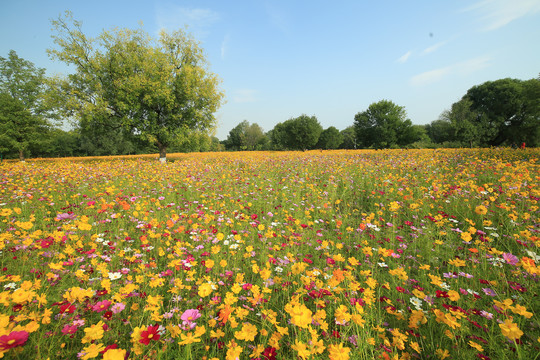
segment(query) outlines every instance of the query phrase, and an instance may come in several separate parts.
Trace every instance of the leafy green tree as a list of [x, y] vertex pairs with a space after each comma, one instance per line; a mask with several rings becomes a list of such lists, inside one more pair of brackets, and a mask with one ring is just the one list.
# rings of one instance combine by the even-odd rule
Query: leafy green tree
[[225, 142], [225, 146], [227, 150], [231, 150], [235, 151], [242, 150], [247, 150], [246, 139], [246, 132], [249, 126], [250, 126], [248, 120], [244, 120], [232, 129], [231, 129]]
[[526, 142], [533, 144], [539, 144], [540, 114], [540, 83], [536, 78], [526, 81], [507, 78], [494, 81], [489, 81], [468, 90], [464, 98], [470, 102], [469, 108], [473, 115], [471, 121], [485, 144], [495, 146], [517, 142]]
[[36, 68], [33, 63], [18, 57], [15, 51], [11, 50], [6, 58], [0, 56], [0, 116], [2, 120], [0, 127], [0, 151], [4, 153], [13, 151], [17, 152], [20, 160], [24, 160], [26, 153], [28, 156], [30, 148], [37, 148], [45, 143], [46, 139], [44, 136], [50, 125], [48, 118], [52, 116], [44, 95], [47, 91], [45, 69]]
[[431, 122], [430, 124], [426, 125], [426, 132], [430, 139], [433, 143], [440, 144], [444, 142], [453, 141], [454, 139], [454, 129], [446, 111], [441, 114], [440, 118]]
[[269, 131], [267, 135], [270, 139], [271, 146], [273, 150], [283, 150], [287, 149], [288, 145], [288, 140], [287, 127], [286, 122], [282, 123], [279, 123], [275, 125], [273, 129]]
[[443, 121], [450, 122], [453, 132], [450, 141], [454, 141], [463, 146], [469, 146], [469, 147], [485, 145], [485, 139], [493, 137], [496, 133], [497, 129], [490, 126], [485, 115], [474, 113], [471, 109], [471, 101], [465, 97], [453, 104], [450, 110], [444, 111], [439, 118]]
[[359, 147], [370, 148], [368, 147], [381, 148], [387, 148], [401, 146], [405, 146], [412, 143], [418, 139], [418, 135], [412, 126], [411, 120], [407, 118], [405, 108], [397, 105], [390, 101], [386, 100], [382, 100], [371, 104], [366, 111], [360, 112], [355, 115], [354, 124], [358, 141]]
[[356, 133], [355, 128], [354, 126], [350, 126], [341, 131], [341, 136], [342, 134], [343, 141], [340, 147], [340, 148], [345, 149], [356, 149], [357, 145]]
[[333, 126], [331, 126], [321, 132], [317, 145], [317, 148], [324, 149], [337, 149], [343, 142], [343, 137], [339, 130]]
[[256, 123], [251, 124], [246, 120], [241, 122], [229, 132], [227, 139], [225, 142], [226, 149], [235, 151], [242, 150], [261, 150], [267, 141], [267, 140], [262, 128]]
[[13, 97], [9, 93], [0, 92], [0, 153], [5, 154], [16, 152], [21, 161], [25, 161], [25, 156], [32, 146], [38, 146], [47, 140], [44, 136], [48, 130], [48, 124], [42, 117], [34, 115], [26, 107], [22, 101]]
[[92, 119], [112, 128], [124, 128], [129, 132], [146, 138], [158, 147], [161, 160], [165, 160], [167, 148], [185, 131], [194, 129], [205, 130], [215, 126], [214, 113], [221, 104], [223, 97], [217, 76], [208, 70], [205, 57], [199, 44], [190, 36], [181, 30], [170, 33], [162, 31], [157, 41], [141, 29], [115, 29], [103, 32], [95, 38], [88, 37], [82, 31], [80, 22], [73, 20], [71, 13], [66, 12], [65, 16], [51, 22], [55, 31], [54, 38], [57, 48], [48, 50], [52, 57], [73, 66], [74, 73], [63, 79], [59, 79], [57, 85], [66, 95], [62, 102], [65, 112], [79, 118]]
[[298, 117], [290, 119], [285, 122], [287, 139], [287, 148], [293, 150], [307, 150], [315, 148], [323, 129], [315, 116], [308, 116], [304, 114]]
[[266, 142], [266, 136], [262, 128], [256, 123], [251, 123], [245, 131], [245, 136], [246, 146], [247, 150], [261, 150]]

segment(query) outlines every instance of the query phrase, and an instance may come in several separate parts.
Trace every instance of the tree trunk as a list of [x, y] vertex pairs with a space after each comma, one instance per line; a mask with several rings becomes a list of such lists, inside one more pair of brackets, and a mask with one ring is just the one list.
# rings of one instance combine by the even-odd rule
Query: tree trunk
[[26, 161], [25, 160], [24, 156], [24, 152], [21, 148], [19, 151], [19, 160], [22, 162]]
[[159, 161], [162, 163], [166, 163], [166, 154], [167, 146], [164, 145], [159, 142], [156, 144], [158, 145], [159, 153]]

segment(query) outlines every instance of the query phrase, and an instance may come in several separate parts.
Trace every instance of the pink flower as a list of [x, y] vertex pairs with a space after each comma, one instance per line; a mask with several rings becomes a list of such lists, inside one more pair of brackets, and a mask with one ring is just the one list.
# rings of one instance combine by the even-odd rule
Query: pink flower
[[121, 303], [117, 303], [113, 305], [111, 309], [114, 314], [117, 314], [121, 312], [125, 309], [125, 304]]
[[102, 312], [108, 310], [109, 306], [110, 308], [111, 302], [108, 300], [98, 301], [93, 307], [92, 305], [92, 310], [96, 312]]
[[28, 339], [29, 333], [25, 331], [14, 331], [7, 335], [0, 336], [0, 350], [4, 351], [12, 348], [20, 346], [25, 344]]
[[514, 255], [510, 253], [503, 253], [502, 257], [508, 264], [513, 265], [517, 265], [517, 264], [519, 261], [519, 259]]
[[196, 320], [201, 317], [199, 310], [195, 309], [187, 309], [181, 316], [181, 320], [185, 321], [186, 322], [192, 322]]
[[73, 325], [65, 325], [61, 330], [64, 335], [70, 335], [76, 333], [77, 329], [78, 329], [77, 326]]

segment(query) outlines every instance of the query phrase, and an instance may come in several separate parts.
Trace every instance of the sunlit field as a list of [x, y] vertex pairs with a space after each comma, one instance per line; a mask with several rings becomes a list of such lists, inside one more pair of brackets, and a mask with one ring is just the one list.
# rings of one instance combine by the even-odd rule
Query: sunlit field
[[0, 354], [9, 359], [441, 359], [540, 359], [539, 288], [540, 265], [539, 150], [486, 149], [482, 150], [423, 150], [174, 154], [162, 165], [153, 156], [143, 157], [44, 160], [0, 163]]

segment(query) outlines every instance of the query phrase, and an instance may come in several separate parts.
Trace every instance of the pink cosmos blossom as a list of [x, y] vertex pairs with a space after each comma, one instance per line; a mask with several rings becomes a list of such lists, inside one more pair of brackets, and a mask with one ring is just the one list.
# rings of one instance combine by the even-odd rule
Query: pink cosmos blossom
[[121, 312], [125, 309], [125, 304], [121, 303], [117, 303], [113, 305], [111, 309], [114, 314], [117, 314]]
[[0, 350], [4, 351], [12, 348], [20, 346], [25, 344], [29, 337], [29, 333], [25, 331], [14, 331], [7, 335], [0, 336]]
[[92, 310], [96, 312], [102, 312], [108, 310], [109, 306], [110, 308], [111, 302], [108, 300], [98, 301], [93, 307], [92, 305]]
[[514, 255], [510, 253], [503, 253], [502, 257], [508, 264], [516, 266], [519, 261], [519, 259]]

